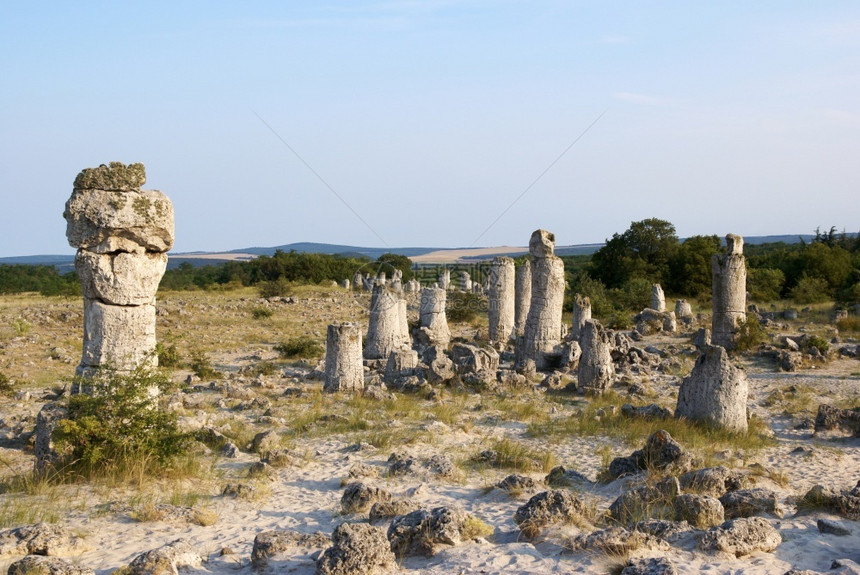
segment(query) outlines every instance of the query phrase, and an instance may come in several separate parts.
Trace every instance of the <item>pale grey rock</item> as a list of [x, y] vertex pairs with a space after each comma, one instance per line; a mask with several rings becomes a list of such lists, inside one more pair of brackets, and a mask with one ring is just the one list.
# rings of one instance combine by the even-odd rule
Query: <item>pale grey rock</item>
[[538, 486], [537, 482], [532, 478], [524, 475], [516, 474], [511, 474], [495, 485], [497, 488], [509, 493], [530, 492], [536, 490]]
[[459, 286], [462, 291], [467, 292], [472, 292], [472, 281], [469, 273], [465, 271], [461, 271], [459, 274]]
[[579, 498], [569, 491], [555, 489], [539, 493], [529, 499], [527, 503], [519, 507], [514, 516], [514, 521], [520, 529], [524, 537], [533, 538], [547, 525], [568, 521], [581, 516], [585, 513], [585, 506]]
[[443, 269], [440, 275], [438, 283], [440, 288], [446, 291], [452, 288], [450, 276], [450, 270], [446, 269]]
[[406, 303], [399, 294], [392, 292], [382, 285], [375, 285], [372, 292], [369, 323], [363, 358], [370, 359], [387, 359], [392, 350], [411, 347], [411, 339], [408, 332], [408, 326], [406, 314]]
[[324, 391], [328, 392], [349, 391], [359, 391], [364, 389], [364, 377], [362, 355], [361, 326], [356, 323], [339, 323], [328, 326], [326, 347]]
[[194, 546], [184, 539], [179, 539], [164, 546], [151, 550], [136, 557], [128, 566], [128, 574], [133, 575], [178, 575], [180, 568], [199, 568], [202, 564], [202, 559]]
[[544, 230], [537, 230], [532, 235], [530, 242], [532, 284], [530, 305], [522, 339], [517, 341], [518, 347], [517, 352], [519, 363], [526, 359], [534, 360], [537, 370], [545, 370], [551, 367], [551, 361], [547, 356], [554, 353], [556, 347], [561, 342], [562, 326], [562, 311], [565, 285], [563, 260], [553, 255], [554, 243], [554, 235]]
[[10, 564], [6, 574], [11, 575], [96, 575], [93, 570], [76, 564], [69, 560], [57, 557], [52, 557], [37, 555], [29, 555]]
[[706, 528], [716, 526], [722, 524], [725, 519], [725, 512], [719, 499], [707, 495], [691, 494], [681, 494], [676, 497], [673, 503], [677, 520], [683, 520], [688, 522], [698, 528]]
[[83, 541], [63, 526], [47, 523], [39, 523], [0, 531], [0, 555], [39, 555], [48, 556], [69, 555], [83, 550]]
[[455, 546], [463, 543], [463, 533], [466, 523], [472, 516], [461, 509], [442, 507], [429, 510], [417, 510], [407, 514], [395, 517], [388, 529], [387, 535], [391, 548], [398, 557], [418, 555], [430, 556], [434, 555], [444, 546]]
[[782, 540], [779, 533], [766, 519], [759, 517], [751, 517], [731, 520], [709, 530], [704, 534], [700, 542], [700, 547], [707, 551], [719, 551], [733, 554], [738, 557], [744, 556], [756, 551], [770, 552], [775, 550], [780, 544]]
[[444, 346], [438, 344], [429, 347], [423, 352], [422, 361], [427, 365], [426, 376], [428, 382], [432, 384], [449, 382], [456, 377], [456, 370], [453, 361], [446, 355]]
[[157, 357], [154, 352], [156, 345], [155, 325], [156, 317], [155, 305], [125, 306], [108, 305], [97, 300], [85, 299], [84, 308], [84, 327], [83, 352], [80, 367], [98, 367], [108, 364], [121, 371], [131, 370], [140, 365], [157, 366]]
[[610, 333], [596, 320], [586, 320], [581, 334], [580, 343], [582, 350], [577, 372], [578, 380], [578, 388], [593, 393], [601, 393], [607, 390], [613, 385], [615, 373], [612, 358], [612, 342]]
[[750, 489], [740, 489], [729, 492], [719, 498], [725, 510], [726, 519], [748, 517], [762, 513], [767, 513], [782, 518], [782, 513], [779, 508], [777, 494], [772, 490], [764, 488], [752, 488]]
[[383, 381], [389, 389], [399, 389], [403, 387], [404, 380], [416, 375], [418, 364], [418, 353], [411, 349], [404, 348], [391, 351], [387, 360]]
[[161, 279], [165, 272], [168, 258], [166, 253], [131, 253], [123, 252], [107, 254], [99, 254], [83, 250], [78, 250], [75, 261], [75, 267], [78, 273], [84, 297], [89, 299], [98, 300], [106, 304], [124, 306], [136, 306], [154, 303], [156, 293]]
[[342, 523], [336, 527], [332, 535], [332, 546], [326, 549], [318, 561], [316, 571], [317, 575], [369, 575], [394, 568], [396, 559], [382, 530], [367, 524], [358, 524]]
[[429, 287], [422, 290], [419, 312], [419, 341], [425, 345], [440, 345], [446, 348], [452, 338], [446, 316], [446, 289]]
[[489, 329], [488, 327], [490, 341], [504, 345], [514, 336], [515, 318], [515, 267], [514, 260], [508, 257], [497, 257], [492, 262], [489, 277], [489, 302], [488, 313]]
[[390, 519], [399, 515], [405, 515], [419, 509], [420, 505], [416, 502], [409, 500], [398, 499], [390, 501], [378, 501], [372, 505], [369, 514], [369, 519], [370, 523], [376, 523], [381, 521]]
[[652, 557], [648, 558], [633, 558], [628, 560], [625, 567], [621, 570], [621, 575], [676, 575], [677, 571], [673, 563], [667, 557]]
[[680, 299], [676, 301], [675, 308], [675, 314], [677, 318], [682, 319], [692, 318], [693, 314], [691, 305], [684, 299]]
[[253, 544], [251, 556], [251, 563], [254, 568], [259, 569], [267, 567], [269, 560], [289, 554], [294, 556], [297, 551], [302, 551], [304, 555], [310, 555], [327, 548], [331, 545], [330, 537], [322, 533], [306, 534], [288, 530], [272, 530], [259, 533], [255, 537]]
[[823, 534], [829, 534], [839, 536], [848, 536], [852, 534], [851, 530], [841, 523], [837, 521], [825, 518], [821, 518], [817, 520], [817, 529]]
[[712, 343], [723, 347], [729, 350], [733, 349], [738, 325], [746, 320], [746, 268], [743, 253], [743, 237], [729, 233], [726, 237], [727, 247], [725, 255], [713, 255], [712, 262]]
[[476, 385], [480, 387], [491, 387], [496, 384], [500, 358], [498, 353], [490, 348], [484, 348], [469, 344], [462, 344], [458, 343], [452, 347], [451, 356], [462, 381], [468, 385]]
[[515, 327], [514, 331], [515, 337], [520, 337], [524, 335], [526, 321], [528, 316], [531, 299], [531, 288], [532, 284], [531, 271], [531, 262], [527, 260], [516, 268], [515, 289]]
[[572, 315], [572, 327], [569, 335], [572, 339], [577, 340], [581, 337], [586, 321], [592, 318], [592, 311], [590, 299], [577, 293], [574, 297]]
[[36, 473], [40, 474], [49, 473], [61, 459], [61, 454], [56, 451], [53, 441], [53, 433], [59, 421], [68, 417], [68, 410], [60, 404], [49, 402], [42, 406], [37, 416], [34, 434], [34, 454], [35, 458], [34, 467]]
[[659, 283], [652, 286], [651, 298], [651, 302], [650, 308], [658, 312], [665, 312], [666, 308], [665, 301], [665, 296], [662, 288]]
[[744, 432], [748, 429], [747, 412], [748, 384], [744, 371], [731, 363], [725, 349], [719, 346], [710, 346], [703, 349], [690, 375], [683, 379], [679, 392], [675, 416], [697, 421], [705, 421], [716, 427], [737, 432]]
[[347, 485], [341, 499], [341, 509], [344, 514], [357, 513], [361, 513], [367, 511], [375, 502], [387, 502], [392, 500], [391, 494], [387, 491], [383, 489], [369, 486], [361, 482], [354, 482]]
[[568, 545], [572, 550], [595, 550], [612, 555], [625, 555], [641, 547], [646, 543], [647, 535], [636, 531], [629, 531], [622, 527], [612, 527], [610, 528], [597, 530], [587, 534], [582, 534], [575, 536], [569, 540]]
[[743, 487], [746, 477], [743, 473], [720, 466], [690, 471], [679, 476], [680, 485], [686, 491], [691, 491], [719, 498], [731, 491], [735, 491]]

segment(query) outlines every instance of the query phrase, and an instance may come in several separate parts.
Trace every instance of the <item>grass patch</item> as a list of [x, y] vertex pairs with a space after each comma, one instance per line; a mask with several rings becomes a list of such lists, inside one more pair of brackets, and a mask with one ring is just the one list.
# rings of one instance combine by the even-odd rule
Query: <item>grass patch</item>
[[807, 385], [800, 384], [798, 385], [791, 385], [786, 388], [772, 391], [764, 400], [762, 405], [769, 408], [775, 407], [781, 409], [783, 415], [790, 416], [795, 416], [800, 414], [809, 415], [813, 413], [817, 408], [815, 396], [813, 389]]
[[263, 319], [267, 319], [273, 316], [274, 314], [273, 310], [265, 307], [256, 307], [251, 310], [251, 312], [253, 319], [258, 320]]
[[323, 347], [315, 340], [306, 336], [299, 336], [280, 343], [274, 346], [274, 350], [284, 359], [293, 359], [301, 357], [306, 358], [316, 358], [322, 355], [324, 351]]
[[472, 457], [472, 461], [478, 464], [485, 464], [494, 468], [519, 472], [532, 472], [537, 471], [548, 472], [556, 465], [557, 461], [554, 454], [547, 450], [537, 450], [521, 442], [506, 438], [494, 442], [489, 450], [484, 450]]
[[218, 377], [219, 373], [213, 368], [211, 361], [204, 351], [199, 349], [191, 350], [191, 358], [189, 363], [189, 367], [200, 379], [209, 379]]
[[840, 333], [851, 333], [855, 334], [860, 333], [860, 317], [846, 317], [848, 318], [843, 318], [837, 321], [836, 326]]

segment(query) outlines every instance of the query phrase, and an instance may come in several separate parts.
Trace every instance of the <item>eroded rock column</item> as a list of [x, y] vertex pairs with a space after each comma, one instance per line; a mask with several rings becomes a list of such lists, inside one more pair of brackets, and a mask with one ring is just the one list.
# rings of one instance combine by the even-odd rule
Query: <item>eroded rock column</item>
[[592, 312], [590, 300], [587, 296], [583, 296], [577, 293], [574, 297], [573, 301], [572, 320], [572, 326], [570, 334], [571, 338], [577, 340], [581, 337], [582, 331], [586, 321], [592, 318]]
[[683, 379], [679, 392], [675, 416], [695, 420], [705, 421], [717, 427], [738, 432], [744, 432], [748, 429], [747, 412], [748, 384], [744, 372], [730, 362], [726, 351], [723, 347], [704, 344], [702, 352], [689, 376]]
[[514, 260], [508, 257], [497, 257], [492, 262], [489, 277], [489, 304], [488, 313], [489, 327], [489, 341], [505, 345], [514, 334], [515, 314], [515, 267]]
[[597, 320], [589, 319], [584, 322], [580, 342], [582, 353], [580, 359], [577, 373], [578, 381], [578, 388], [588, 392], [601, 393], [610, 388], [614, 380], [614, 367], [611, 356], [612, 346], [612, 339], [610, 334]]
[[746, 271], [743, 253], [743, 237], [729, 233], [726, 237], [727, 246], [725, 255], [714, 255], [712, 259], [712, 287], [713, 291], [712, 306], [712, 341], [714, 345], [719, 345], [730, 351], [734, 346], [734, 340], [739, 324], [746, 320]]
[[563, 299], [564, 295], [564, 266], [562, 260], [554, 255], [554, 234], [544, 230], [536, 230], [530, 239], [531, 269], [532, 278], [530, 306], [521, 343], [523, 348], [517, 353], [521, 360], [532, 359], [535, 363], [536, 369], [541, 370], [548, 368], [550, 363], [545, 355], [553, 352], [561, 340]]
[[66, 203], [64, 214], [67, 224], [66, 234], [70, 244], [77, 249], [75, 264], [81, 282], [84, 299], [84, 328], [82, 360], [76, 371], [78, 376], [89, 376], [100, 366], [109, 365], [121, 371], [130, 371], [141, 365], [156, 366], [155, 298], [160, 280], [166, 270], [167, 254], [174, 242], [174, 213], [171, 201], [159, 191], [140, 189], [145, 182], [144, 165], [113, 162], [108, 165], [85, 169], [75, 179], [72, 195]]
[[666, 308], [665, 299], [665, 295], [662, 288], [659, 283], [652, 286], [651, 301], [650, 309], [660, 312], [665, 312]]
[[524, 334], [526, 321], [529, 310], [531, 298], [531, 265], [529, 260], [525, 260], [516, 270], [515, 289], [515, 336], [519, 337]]
[[451, 338], [446, 315], [446, 290], [442, 288], [429, 287], [422, 290], [419, 312], [419, 334], [418, 339], [422, 345], [440, 345], [446, 348]]
[[361, 327], [356, 323], [345, 322], [329, 325], [327, 331], [325, 367], [325, 378], [323, 390], [327, 392], [352, 391], [362, 390], [364, 387]]
[[408, 332], [406, 302], [398, 294], [391, 291], [385, 286], [377, 284], [373, 287], [369, 323], [364, 353], [365, 359], [387, 359], [391, 351], [405, 347], [411, 347], [411, 339]]

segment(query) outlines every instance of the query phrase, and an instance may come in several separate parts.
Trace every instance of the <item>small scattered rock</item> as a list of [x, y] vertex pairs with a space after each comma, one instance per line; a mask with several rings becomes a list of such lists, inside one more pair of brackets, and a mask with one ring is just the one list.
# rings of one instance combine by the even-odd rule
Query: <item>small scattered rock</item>
[[738, 557], [757, 551], [770, 552], [776, 549], [782, 541], [780, 534], [766, 519], [759, 517], [751, 517], [749, 518], [741, 518], [727, 521], [720, 526], [708, 530], [703, 536], [700, 542], [700, 547], [706, 551], [720, 551], [733, 554]]
[[390, 493], [380, 488], [372, 487], [360, 482], [355, 482], [347, 485], [341, 499], [341, 509], [344, 514], [357, 513], [361, 513], [367, 511], [375, 502], [389, 501], [393, 498]]
[[359, 524], [341, 523], [334, 531], [331, 538], [333, 545], [325, 550], [317, 562], [317, 575], [368, 575], [377, 572], [377, 569], [386, 569], [394, 566], [396, 559], [382, 530], [367, 524]]
[[10, 564], [7, 571], [8, 575], [95, 575], [95, 572], [91, 569], [79, 566], [63, 558], [35, 555], [29, 555]]
[[846, 536], [851, 535], [852, 531], [839, 522], [830, 519], [822, 518], [817, 520], [817, 526], [820, 533], [829, 534], [840, 536]]
[[651, 558], [645, 558], [629, 559], [625, 567], [621, 572], [621, 575], [676, 575], [677, 571], [673, 564], [668, 558], [662, 557], [653, 557]]
[[187, 540], [179, 539], [164, 546], [151, 550], [136, 557], [128, 566], [128, 574], [133, 575], [178, 575], [180, 568], [196, 568], [201, 566], [202, 559], [193, 546]]
[[725, 519], [723, 506], [718, 499], [707, 495], [689, 494], [683, 494], [676, 497], [673, 503], [677, 519], [687, 521], [698, 528], [707, 528], [722, 524]]
[[518, 508], [514, 516], [514, 520], [526, 538], [531, 538], [537, 535], [543, 527], [550, 524], [568, 521], [581, 516], [585, 511], [585, 506], [576, 496], [566, 490], [550, 490], [535, 495], [525, 504]]

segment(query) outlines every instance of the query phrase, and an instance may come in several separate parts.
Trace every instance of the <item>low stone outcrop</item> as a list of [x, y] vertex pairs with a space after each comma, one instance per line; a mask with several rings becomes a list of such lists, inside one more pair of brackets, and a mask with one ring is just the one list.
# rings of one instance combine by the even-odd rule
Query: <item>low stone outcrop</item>
[[708, 495], [688, 494], [681, 494], [676, 497], [673, 503], [676, 515], [676, 519], [686, 521], [698, 528], [706, 528], [716, 526], [722, 524], [725, 519], [725, 513], [721, 501]]
[[749, 554], [755, 551], [771, 552], [779, 546], [782, 540], [779, 533], [766, 519], [759, 517], [751, 517], [731, 520], [727, 521], [720, 526], [712, 528], [705, 533], [700, 541], [700, 548], [707, 551], [719, 551], [732, 554], [738, 557]]
[[844, 430], [856, 436], [860, 436], [860, 408], [846, 409], [840, 409], [824, 404], [820, 404], [818, 410], [814, 425], [815, 432], [834, 430]]
[[740, 489], [724, 494], [719, 499], [725, 510], [726, 519], [743, 518], [763, 513], [768, 513], [777, 517], [782, 517], [782, 513], [779, 508], [777, 494], [772, 490], [764, 488], [753, 488], [749, 489]]
[[369, 486], [360, 482], [354, 482], [347, 485], [341, 499], [341, 510], [344, 514], [359, 513], [367, 511], [374, 503], [391, 501], [392, 497], [390, 493], [383, 489]]
[[365, 524], [343, 523], [336, 527], [332, 535], [332, 546], [325, 550], [317, 562], [316, 575], [368, 575], [392, 569], [395, 565], [396, 560], [384, 533], [381, 529]]
[[388, 530], [387, 535], [392, 551], [399, 557], [417, 555], [431, 556], [436, 554], [442, 546], [455, 546], [464, 542], [464, 533], [468, 522], [476, 519], [461, 509], [441, 507], [430, 510], [417, 510], [402, 516], [395, 517]]
[[251, 565], [257, 569], [265, 568], [271, 560], [298, 550], [309, 556], [330, 546], [331, 540], [328, 535], [320, 532], [312, 534], [306, 534], [289, 530], [271, 530], [257, 534], [254, 540], [251, 555]]
[[683, 380], [679, 392], [675, 416], [697, 421], [703, 421], [720, 428], [736, 432], [744, 432], [748, 429], [747, 410], [748, 384], [743, 370], [731, 364], [725, 349], [719, 346], [708, 346], [702, 351], [690, 375]]
[[539, 493], [529, 499], [527, 503], [519, 507], [514, 516], [514, 520], [525, 538], [533, 538], [547, 525], [568, 521], [582, 516], [585, 512], [585, 506], [582, 501], [569, 491], [555, 489]]
[[69, 555], [83, 550], [84, 545], [82, 540], [60, 525], [48, 523], [39, 523], [0, 531], [0, 555], [42, 555], [46, 556]]
[[31, 555], [13, 562], [8, 566], [7, 575], [96, 575], [92, 569], [80, 566], [66, 559], [61, 558], [36, 555]]
[[199, 568], [202, 564], [202, 559], [194, 546], [184, 539], [179, 539], [170, 543], [137, 556], [128, 566], [128, 574], [133, 575], [178, 575], [180, 568]]
[[665, 430], [659, 430], [649, 437], [643, 449], [635, 451], [629, 456], [614, 459], [610, 464], [609, 474], [613, 479], [624, 475], [637, 473], [650, 467], [662, 469], [672, 466], [679, 468], [688, 467], [682, 471], [687, 471], [692, 463], [690, 456], [686, 453], [681, 445]]

